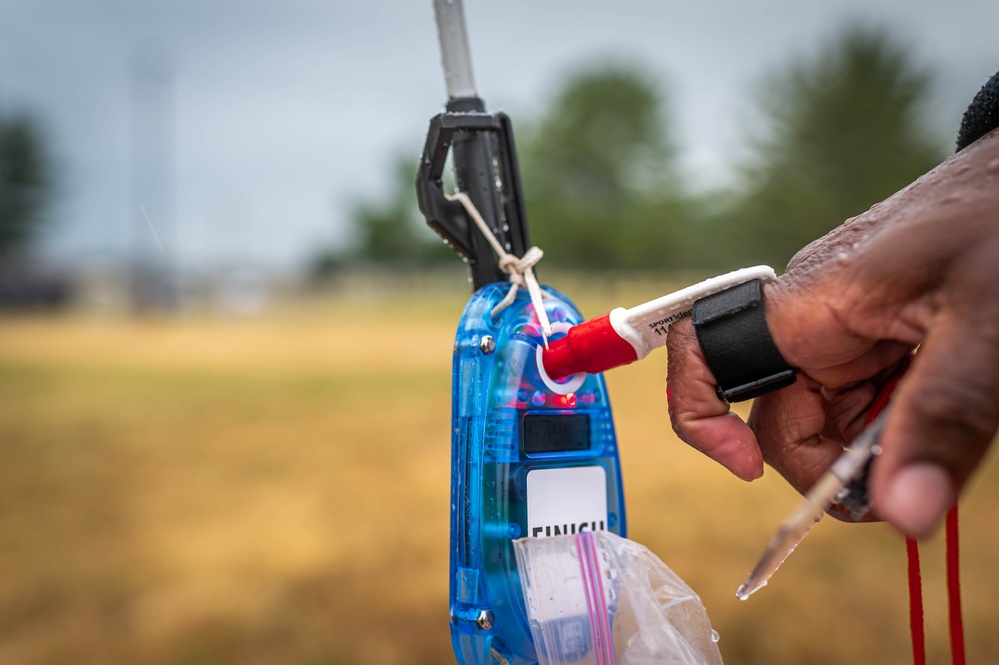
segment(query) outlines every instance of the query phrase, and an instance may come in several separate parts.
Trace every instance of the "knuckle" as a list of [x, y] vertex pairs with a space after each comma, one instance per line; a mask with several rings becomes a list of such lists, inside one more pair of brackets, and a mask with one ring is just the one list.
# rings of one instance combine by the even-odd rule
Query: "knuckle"
[[671, 416], [670, 420], [672, 429], [675, 434], [679, 438], [683, 441], [687, 441], [686, 429], [679, 419], [675, 417], [671, 410]]
[[676, 436], [682, 441], [695, 448], [696, 450], [703, 451], [703, 447], [698, 444], [698, 437], [694, 436], [691, 425], [693, 424], [688, 417], [681, 416], [677, 416], [671, 412], [670, 420], [672, 429]]

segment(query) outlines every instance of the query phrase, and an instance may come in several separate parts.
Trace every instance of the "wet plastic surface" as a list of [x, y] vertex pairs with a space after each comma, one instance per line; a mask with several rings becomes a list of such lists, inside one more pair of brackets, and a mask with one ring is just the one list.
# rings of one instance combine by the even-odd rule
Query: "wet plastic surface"
[[[521, 290], [514, 304], [493, 318], [489, 313], [508, 291], [508, 284], [486, 285], [472, 296], [458, 325], [453, 366], [450, 604], [452, 641], [458, 661], [466, 665], [498, 663], [525, 664], [537, 662], [522, 597], [512, 546], [513, 538], [553, 535], [602, 528], [625, 536], [626, 524], [616, 437], [603, 375], [580, 375], [557, 382], [542, 376], [538, 364], [541, 330], [527, 294]], [[564, 330], [584, 319], [568, 299], [545, 286], [551, 297], [543, 301], [554, 328]]]

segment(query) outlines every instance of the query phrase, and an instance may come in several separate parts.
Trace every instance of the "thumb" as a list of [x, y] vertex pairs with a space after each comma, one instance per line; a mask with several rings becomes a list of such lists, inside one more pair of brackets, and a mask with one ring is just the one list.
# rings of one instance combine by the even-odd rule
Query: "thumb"
[[934, 531], [987, 451], [999, 423], [999, 321], [987, 325], [968, 316], [961, 320], [948, 313], [940, 313], [923, 342], [910, 370], [901, 383], [882, 440], [883, 452], [872, 470], [872, 494], [878, 515], [905, 534], [914, 537], [926, 536]]

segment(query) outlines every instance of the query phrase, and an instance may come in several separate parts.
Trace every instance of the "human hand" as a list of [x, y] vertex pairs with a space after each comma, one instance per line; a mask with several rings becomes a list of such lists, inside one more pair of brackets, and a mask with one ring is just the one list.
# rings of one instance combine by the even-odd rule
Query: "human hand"
[[764, 288], [765, 311], [774, 342], [788, 363], [803, 370], [794, 386], [757, 399], [748, 425], [730, 412], [729, 405], [717, 397], [715, 380], [704, 359], [689, 319], [672, 326], [669, 339], [669, 410], [674, 429], [680, 437], [748, 481], [761, 475], [765, 460], [800, 491], [806, 491], [863, 428], [865, 416], [878, 391], [917, 345], [920, 353], [898, 387], [881, 442], [883, 451], [873, 466], [870, 489], [876, 515], [909, 536], [923, 536], [933, 531], [986, 453], [999, 424], [999, 133], [996, 129], [897, 194], [806, 247], [793, 258], [784, 276]]

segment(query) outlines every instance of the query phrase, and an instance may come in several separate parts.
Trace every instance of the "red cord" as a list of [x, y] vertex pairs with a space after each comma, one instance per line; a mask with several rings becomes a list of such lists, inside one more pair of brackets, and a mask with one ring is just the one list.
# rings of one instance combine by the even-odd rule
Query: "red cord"
[[[964, 634], [961, 605], [958, 516], [958, 507], [956, 502], [948, 512], [946, 520], [946, 566], [950, 640], [953, 665], [966, 665]], [[921, 577], [918, 544], [914, 539], [906, 538], [910, 627], [914, 665], [925, 665], [926, 659]], [[883, 388], [876, 398], [867, 416], [867, 426], [871, 424], [887, 405], [902, 376], [911, 364], [911, 357]]]
[[921, 578], [918, 544], [916, 540], [909, 538], [905, 538], [908, 568], [909, 614], [910, 630], [914, 665], [925, 665], [926, 661]]
[[946, 520], [946, 563], [949, 622], [952, 661], [953, 665], [965, 665], [965, 649], [960, 590], [958, 510], [956, 502], [948, 512]]
[[[959, 548], [958, 507], [956, 503], [949, 509], [946, 520], [946, 567], [949, 622], [952, 661], [952, 665], [966, 665], [964, 634], [961, 604]], [[922, 591], [918, 544], [914, 539], [906, 538], [906, 547], [908, 562], [910, 625], [914, 661], [915, 665], [925, 665], [925, 641], [923, 617]]]

